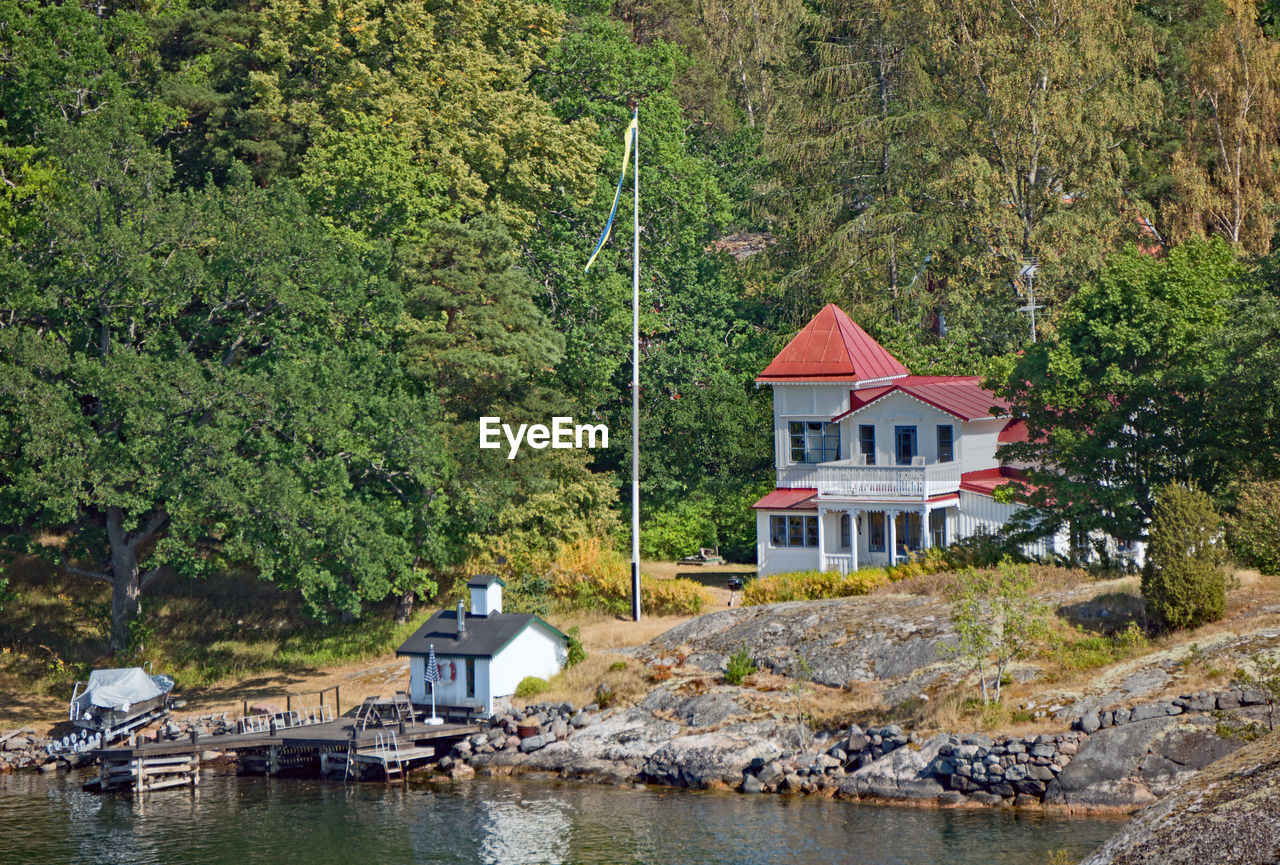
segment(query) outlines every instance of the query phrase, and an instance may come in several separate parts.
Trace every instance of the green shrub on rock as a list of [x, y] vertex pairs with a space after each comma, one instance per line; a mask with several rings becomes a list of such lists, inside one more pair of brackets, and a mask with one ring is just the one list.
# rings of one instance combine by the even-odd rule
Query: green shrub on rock
[[1222, 521], [1208, 496], [1197, 489], [1171, 484], [1158, 490], [1149, 531], [1149, 542], [1141, 586], [1149, 617], [1158, 628], [1169, 630], [1195, 627], [1224, 617], [1226, 604], [1226, 583], [1221, 535]]
[[732, 685], [741, 685], [747, 677], [757, 672], [758, 668], [744, 643], [739, 650], [729, 657], [725, 672], [725, 681]]
[[550, 688], [549, 684], [546, 680], [539, 677], [530, 676], [524, 678], [516, 685], [515, 696], [522, 699], [528, 699], [539, 695], [545, 692]]

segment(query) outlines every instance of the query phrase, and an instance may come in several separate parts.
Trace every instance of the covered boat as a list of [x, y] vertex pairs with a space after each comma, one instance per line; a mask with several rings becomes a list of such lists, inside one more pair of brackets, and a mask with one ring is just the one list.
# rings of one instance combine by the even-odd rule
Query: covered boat
[[143, 725], [168, 712], [169, 692], [173, 689], [174, 679], [163, 675], [151, 675], [141, 667], [93, 670], [87, 683], [77, 682], [70, 702], [69, 718], [77, 727], [100, 734], [103, 743]]

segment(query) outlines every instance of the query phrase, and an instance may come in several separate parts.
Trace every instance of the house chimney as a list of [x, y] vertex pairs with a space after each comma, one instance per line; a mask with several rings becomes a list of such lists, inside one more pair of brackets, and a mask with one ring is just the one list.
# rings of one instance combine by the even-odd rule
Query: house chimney
[[464, 602], [459, 600], [457, 606], [457, 638], [460, 640], [466, 637], [467, 633], [465, 619], [466, 614]]

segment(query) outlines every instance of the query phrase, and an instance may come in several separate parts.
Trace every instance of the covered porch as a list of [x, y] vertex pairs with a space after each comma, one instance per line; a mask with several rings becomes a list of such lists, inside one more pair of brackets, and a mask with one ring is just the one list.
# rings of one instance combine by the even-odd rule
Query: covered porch
[[958, 526], [958, 497], [950, 496], [906, 505], [902, 503], [854, 502], [843, 503], [824, 501], [818, 504], [818, 569], [825, 572], [831, 570], [848, 573], [861, 567], [891, 565], [904, 560], [910, 553], [935, 547], [944, 547], [955, 537]]

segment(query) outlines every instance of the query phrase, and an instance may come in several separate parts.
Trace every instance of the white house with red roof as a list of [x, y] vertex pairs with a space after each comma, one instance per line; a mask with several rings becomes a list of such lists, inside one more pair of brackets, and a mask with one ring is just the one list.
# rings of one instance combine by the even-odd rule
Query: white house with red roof
[[[1011, 423], [1007, 404], [982, 387], [979, 376], [915, 376], [835, 305], [827, 305], [796, 335], [755, 380], [773, 388], [776, 489], [756, 502], [759, 575], [806, 569], [850, 571], [861, 566], [891, 564], [912, 551], [945, 545], [983, 530], [994, 532], [1022, 507], [1016, 503], [997, 501], [994, 491], [1020, 473], [996, 459], [997, 445], [1026, 434], [1020, 424]], [[1063, 540], [1053, 539], [1028, 552], [1034, 555], [1051, 555]]]

